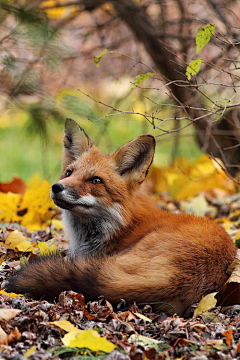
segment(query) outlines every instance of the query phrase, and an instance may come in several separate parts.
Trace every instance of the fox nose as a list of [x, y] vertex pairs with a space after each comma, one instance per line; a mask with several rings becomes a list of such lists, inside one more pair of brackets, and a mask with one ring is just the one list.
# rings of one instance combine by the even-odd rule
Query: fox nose
[[52, 185], [52, 192], [56, 194], [64, 190], [64, 186], [63, 185], [59, 183], [56, 183]]

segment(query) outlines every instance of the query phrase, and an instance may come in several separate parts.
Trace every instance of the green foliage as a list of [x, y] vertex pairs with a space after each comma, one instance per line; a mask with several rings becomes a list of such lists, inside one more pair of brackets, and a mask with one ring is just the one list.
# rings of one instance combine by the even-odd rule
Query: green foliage
[[74, 357], [74, 359], [85, 360], [98, 360], [103, 359], [109, 355], [108, 353], [102, 353], [97, 355], [95, 352], [91, 351], [88, 349], [82, 349], [71, 347], [56, 347], [56, 348], [52, 350], [52, 355], [55, 356], [57, 355], [60, 359], [69, 359]]
[[95, 57], [94, 58], [94, 62], [97, 68], [98, 66], [99, 68], [99, 63], [101, 59], [104, 54], [109, 53], [106, 48], [101, 54]]
[[1, 1], [0, 4], [1, 11], [0, 22], [1, 43], [4, 50], [0, 54], [0, 64], [2, 72], [0, 76], [1, 88], [1, 92], [6, 94], [4, 98], [5, 103], [1, 102], [1, 107], [5, 110], [6, 108], [28, 112], [28, 120], [27, 128], [32, 136], [40, 136], [42, 140], [47, 137], [48, 126], [47, 124], [50, 119], [58, 122], [63, 119], [63, 115], [54, 102], [54, 99], [47, 96], [46, 91], [46, 86], [44, 82], [44, 77], [46, 73], [52, 74], [62, 64], [62, 60], [72, 51], [67, 44], [63, 41], [59, 27], [55, 24], [49, 21], [44, 12], [37, 7], [21, 6], [21, 2]]
[[[196, 53], [198, 54], [203, 47], [210, 41], [210, 39], [214, 32], [215, 28], [215, 24], [207, 24], [198, 30], [196, 38]], [[188, 80], [190, 81], [192, 76], [195, 76], [199, 71], [202, 63], [202, 59], [201, 58], [197, 58], [197, 59], [191, 61], [187, 67], [185, 73]]]
[[150, 77], [158, 74], [154, 73], [148, 72], [149, 73], [141, 74], [140, 74], [136, 76], [132, 86], [131, 89], [135, 88], [136, 86], [140, 84], [146, 80]]
[[215, 24], [208, 24], [199, 29], [198, 30], [196, 38], [196, 49], [197, 55], [203, 47], [209, 42], [212, 35], [213, 35], [215, 28]]
[[98, 118], [99, 117], [99, 113], [84, 100], [72, 94], [64, 94], [61, 101], [62, 106], [68, 111], [73, 113], [73, 115], [87, 118], [93, 120]]
[[28, 121], [26, 125], [27, 132], [31, 135], [39, 135], [42, 141], [47, 141], [48, 137], [48, 125], [49, 121], [54, 121], [58, 122], [63, 123], [65, 118], [60, 110], [56, 107], [54, 103], [45, 101], [40, 102], [29, 105], [28, 110], [29, 117]]
[[116, 53], [122, 55], [122, 53], [118, 51], [108, 51], [106, 48], [101, 54], [95, 57], [93, 58], [95, 59], [93, 59], [96, 66], [97, 67], [99, 67], [99, 63], [103, 55], [106, 54]]
[[236, 247], [239, 249], [240, 249], [240, 239], [237, 239], [235, 242]]
[[190, 81], [192, 76], [195, 76], [198, 72], [200, 69], [202, 63], [202, 59], [200, 58], [198, 58], [190, 62], [186, 69], [186, 75], [188, 80]]

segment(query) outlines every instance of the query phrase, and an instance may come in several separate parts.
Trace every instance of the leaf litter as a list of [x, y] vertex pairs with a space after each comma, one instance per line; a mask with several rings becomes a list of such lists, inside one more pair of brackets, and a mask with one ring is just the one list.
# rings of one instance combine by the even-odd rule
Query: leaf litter
[[[73, 359], [139, 360], [170, 359], [191, 359], [195, 360], [240, 358], [240, 257], [238, 253], [228, 272], [233, 274], [218, 294], [211, 294], [201, 300], [199, 304], [191, 307], [184, 318], [155, 312], [150, 304], [143, 304], [141, 308], [133, 304], [127, 309], [123, 299], [114, 307], [101, 296], [98, 301], [85, 303], [84, 296], [71, 291], [63, 292], [55, 302], [37, 301], [21, 294], [7, 294], [4, 290], [0, 290], [0, 359], [18, 360]], [[51, 201], [48, 193], [51, 186], [46, 181], [40, 182], [37, 175], [27, 184], [17, 177], [6, 185], [0, 183], [0, 276], [2, 288], [7, 279], [19, 266], [30, 258], [58, 251], [66, 256], [67, 250], [67, 242], [61, 227], [60, 214]], [[177, 212], [181, 211], [198, 212], [216, 221], [225, 228], [238, 246], [240, 238], [240, 199], [236, 185], [231, 182], [219, 168], [215, 168], [211, 160], [203, 156], [192, 165], [186, 159], [178, 160], [172, 168], [153, 168], [146, 183], [147, 189], [162, 208]], [[39, 192], [43, 193], [44, 197], [39, 197]]]

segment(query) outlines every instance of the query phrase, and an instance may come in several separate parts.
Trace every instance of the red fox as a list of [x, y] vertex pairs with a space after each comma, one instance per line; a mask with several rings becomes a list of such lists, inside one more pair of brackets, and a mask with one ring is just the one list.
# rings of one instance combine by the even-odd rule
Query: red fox
[[52, 298], [58, 296], [61, 291], [72, 290], [83, 294], [87, 300], [95, 300], [101, 295], [114, 304], [123, 299], [128, 303], [143, 303], [158, 302], [158, 308], [173, 313], [183, 314], [190, 305], [199, 301], [201, 297], [211, 292], [219, 290], [227, 279], [226, 270], [235, 257], [236, 249], [231, 239], [222, 227], [207, 219], [186, 214], [175, 214], [159, 209], [144, 191], [142, 184], [146, 177], [154, 156], [155, 140], [152, 135], [143, 135], [123, 145], [116, 151], [109, 155], [102, 154], [75, 121], [67, 118], [65, 128], [62, 174], [60, 180], [52, 186], [51, 196], [56, 205], [62, 209], [64, 226], [69, 240], [70, 257], [64, 259], [59, 256], [40, 257], [26, 265], [16, 275], [11, 278], [6, 288], [7, 292], [26, 293], [38, 298], [43, 297]]

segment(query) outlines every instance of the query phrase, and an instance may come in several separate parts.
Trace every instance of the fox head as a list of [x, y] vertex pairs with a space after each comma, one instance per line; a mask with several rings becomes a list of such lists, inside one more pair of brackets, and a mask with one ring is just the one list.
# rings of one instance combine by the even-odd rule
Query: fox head
[[153, 159], [155, 147], [155, 140], [153, 136], [149, 135], [143, 135], [123, 145], [117, 150], [109, 155], [105, 155], [97, 149], [81, 127], [73, 119], [66, 119], [65, 127], [64, 146], [61, 177], [58, 183], [54, 184], [51, 191], [51, 196], [56, 205], [64, 209], [82, 213], [91, 213], [99, 207], [110, 206], [114, 204], [121, 204], [127, 197], [131, 196], [145, 179]]

